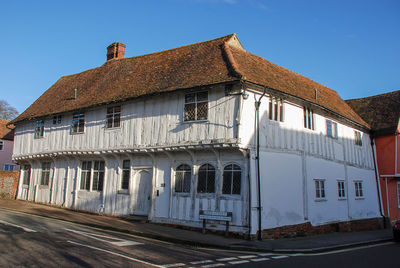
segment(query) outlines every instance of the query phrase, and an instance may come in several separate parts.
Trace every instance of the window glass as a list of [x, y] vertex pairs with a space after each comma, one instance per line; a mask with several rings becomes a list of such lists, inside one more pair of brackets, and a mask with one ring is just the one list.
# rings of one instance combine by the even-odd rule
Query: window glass
[[115, 128], [120, 127], [121, 110], [121, 106], [113, 106], [115, 107], [111, 107], [107, 108], [106, 123], [106, 127], [109, 128]]
[[129, 190], [130, 172], [130, 160], [124, 160], [123, 163], [123, 168], [121, 184], [121, 189]]
[[0, 150], [1, 152], [4, 148], [4, 143], [1, 139], [0, 141]]
[[91, 164], [93, 164], [89, 161], [84, 161], [82, 162], [81, 175], [81, 180], [80, 189], [83, 190], [90, 190], [90, 186], [91, 168]]
[[315, 180], [315, 186], [316, 194], [316, 198], [319, 199], [325, 198], [325, 193], [324, 180]]
[[206, 91], [202, 91], [204, 92], [190, 93], [185, 95], [184, 116], [184, 121], [206, 120], [208, 119], [208, 92]]
[[328, 137], [337, 138], [338, 138], [337, 129], [337, 123], [334, 122], [330, 120], [326, 120], [327, 134]]
[[101, 191], [103, 190], [104, 172], [104, 161], [94, 161], [93, 175], [92, 184], [92, 191]]
[[269, 119], [271, 120], [284, 122], [284, 107], [283, 100], [279, 98], [270, 97], [269, 102]]
[[44, 136], [44, 121], [42, 120], [38, 120], [36, 123], [35, 134], [35, 138], [40, 138]]
[[363, 197], [363, 193], [362, 182], [360, 181], [356, 181], [355, 184], [355, 196], [358, 197]]
[[51, 163], [49, 162], [43, 162], [42, 165], [41, 176], [40, 185], [49, 185], [50, 171], [50, 167]]
[[191, 177], [191, 169], [189, 165], [187, 165], [183, 164], [183, 165], [178, 166], [175, 172], [175, 192], [189, 193], [190, 191]]
[[31, 166], [29, 165], [25, 165], [23, 169], [24, 174], [23, 177], [23, 185], [29, 185], [30, 183], [31, 170]]
[[355, 140], [355, 144], [361, 146], [362, 146], [362, 143], [361, 132], [357, 131], [354, 131]]
[[204, 164], [206, 165], [202, 165], [199, 169], [198, 175], [198, 179], [197, 192], [200, 193], [214, 193], [215, 191], [215, 169], [212, 165], [208, 164]]
[[238, 165], [230, 164], [232, 165], [227, 165], [224, 169], [223, 178], [223, 182], [222, 193], [225, 194], [240, 194], [241, 190], [241, 170], [239, 166]]
[[83, 133], [84, 131], [85, 117], [84, 113], [79, 113], [81, 114], [75, 114], [73, 115], [72, 126], [71, 132], [74, 133]]
[[338, 197], [341, 198], [345, 198], [345, 185], [344, 181], [338, 181]]

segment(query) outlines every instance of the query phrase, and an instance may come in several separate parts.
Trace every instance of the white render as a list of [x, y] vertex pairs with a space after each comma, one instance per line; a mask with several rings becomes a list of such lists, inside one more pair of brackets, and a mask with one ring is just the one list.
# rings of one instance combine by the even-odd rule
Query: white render
[[[189, 90], [162, 94], [121, 103], [121, 128], [105, 129], [106, 106], [85, 110], [85, 132], [81, 134], [70, 134], [72, 113], [62, 115], [62, 124], [52, 125], [52, 116], [45, 118], [44, 138], [34, 139], [35, 122], [22, 122], [15, 125], [14, 158], [22, 165], [32, 165], [30, 186], [22, 185], [21, 179], [17, 198], [38, 202], [48, 203], [75, 209], [111, 215], [128, 215], [135, 214], [146, 215], [151, 221], [200, 227], [199, 210], [228, 211], [234, 213], [230, 231], [254, 234], [258, 231], [258, 209], [256, 167], [255, 126], [255, 102], [262, 95], [251, 88], [240, 88], [236, 84], [234, 94], [225, 94], [224, 85], [205, 88], [209, 93], [208, 120], [189, 122], [183, 120], [184, 96]], [[379, 208], [370, 138], [366, 132], [362, 134], [362, 146], [354, 145], [354, 123], [344, 120], [340, 122], [329, 117], [329, 111], [315, 109], [315, 131], [303, 128], [303, 107], [300, 100], [284, 100], [284, 123], [268, 119], [268, 102], [270, 97], [269, 93], [261, 99], [260, 114], [260, 146], [262, 229], [309, 222], [314, 225], [336, 222], [379, 217]], [[105, 161], [105, 173], [103, 192], [80, 190], [81, 162], [92, 160]], [[242, 170], [241, 195], [225, 195], [221, 193], [223, 168], [229, 164], [237, 164]], [[216, 194], [201, 194], [196, 192], [198, 167], [207, 162], [216, 168]], [[192, 168], [190, 193], [174, 193], [175, 169], [181, 164], [187, 164]], [[121, 191], [122, 163], [126, 159], [131, 160], [131, 172], [130, 187], [128, 191]], [[51, 162], [49, 186], [40, 186], [41, 162]], [[326, 198], [316, 201], [314, 179], [325, 179]], [[338, 140], [326, 136], [326, 117], [338, 123]], [[137, 208], [138, 202], [146, 202], [147, 197], [139, 196], [148, 185], [151, 189], [148, 201], [149, 209], [144, 212]], [[346, 184], [346, 198], [338, 199], [337, 180], [344, 180]], [[354, 181], [362, 181], [364, 193], [362, 198], [355, 198]], [[224, 230], [224, 224], [216, 222], [212, 228]]]

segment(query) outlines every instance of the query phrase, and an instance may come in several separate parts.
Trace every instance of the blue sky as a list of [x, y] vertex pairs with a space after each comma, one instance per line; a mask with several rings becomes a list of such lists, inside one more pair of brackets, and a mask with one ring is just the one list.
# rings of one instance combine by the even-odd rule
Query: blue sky
[[62, 76], [80, 72], [102, 65], [106, 59], [106, 47], [114, 41], [126, 43], [126, 57], [141, 55], [216, 38], [236, 32], [246, 50], [306, 76], [335, 90], [345, 99], [375, 95], [400, 89], [400, 0], [346, 0], [308, 0], [220, 0], [110, 1], [93, 0], [13, 1], [0, 0], [0, 87], [1, 97], [22, 112]]

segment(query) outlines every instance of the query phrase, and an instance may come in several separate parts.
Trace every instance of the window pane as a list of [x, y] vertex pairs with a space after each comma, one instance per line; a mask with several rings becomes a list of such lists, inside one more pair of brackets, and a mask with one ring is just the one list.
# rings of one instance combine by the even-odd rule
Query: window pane
[[232, 171], [230, 170], [228, 171], [224, 170], [223, 177], [223, 182], [222, 193], [225, 194], [231, 194], [231, 190], [232, 176]]
[[195, 112], [196, 104], [192, 103], [194, 104], [185, 104], [184, 111], [184, 120], [187, 121], [191, 121], [195, 120]]
[[185, 97], [185, 103], [191, 103], [195, 102], [195, 94], [193, 93], [189, 93], [191, 94], [186, 94]]
[[208, 92], [206, 91], [202, 92], [198, 92], [197, 95], [197, 101], [208, 101]]
[[208, 102], [201, 102], [203, 103], [198, 103], [197, 108], [197, 120], [206, 120], [208, 116]]

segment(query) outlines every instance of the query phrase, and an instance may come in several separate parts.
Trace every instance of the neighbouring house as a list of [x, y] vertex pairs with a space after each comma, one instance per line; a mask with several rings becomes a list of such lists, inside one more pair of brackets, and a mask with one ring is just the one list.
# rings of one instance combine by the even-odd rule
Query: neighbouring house
[[[76, 74], [62, 77], [17, 118], [11, 122], [15, 125], [14, 157], [22, 166], [18, 198], [80, 210], [111, 215], [143, 215], [153, 222], [181, 225], [198, 228], [202, 227], [201, 212], [215, 212], [216, 217], [232, 211], [230, 231], [251, 236], [276, 237], [286, 233], [302, 235], [314, 232], [345, 230], [378, 226], [380, 218], [377, 190], [368, 124], [344, 102], [335, 91], [245, 50], [235, 33], [217, 39], [141, 56], [125, 58], [125, 44], [115, 43], [107, 48], [107, 60], [102, 66]], [[217, 230], [225, 230], [225, 222], [209, 221], [207, 227]]]
[[18, 165], [12, 158], [13, 152], [13, 148], [14, 132], [11, 125], [9, 129], [6, 125], [10, 122], [9, 121], [0, 119], [0, 171], [8, 171], [19, 170], [19, 166]]
[[400, 126], [399, 122], [400, 116], [400, 91], [397, 91], [388, 93], [364, 98], [347, 100], [346, 102], [367, 122], [370, 124], [376, 153], [377, 169], [380, 182], [381, 196], [382, 204], [385, 216], [389, 216], [391, 220], [400, 220], [400, 140], [399, 136], [400, 130]]

